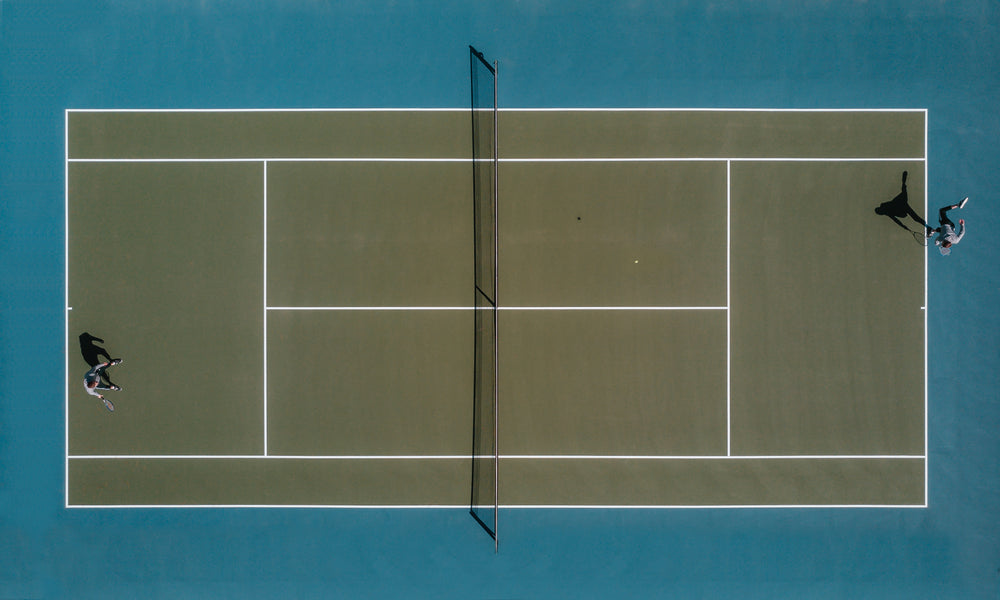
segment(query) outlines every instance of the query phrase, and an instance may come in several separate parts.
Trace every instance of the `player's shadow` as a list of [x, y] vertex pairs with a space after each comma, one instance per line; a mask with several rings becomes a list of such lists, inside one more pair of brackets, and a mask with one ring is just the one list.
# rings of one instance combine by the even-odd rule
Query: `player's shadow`
[[887, 216], [900, 227], [914, 233], [915, 231], [900, 221], [900, 218], [910, 217], [917, 223], [921, 225], [924, 232], [929, 228], [925, 220], [919, 216], [909, 204], [906, 183], [907, 173], [905, 170], [902, 175], [902, 181], [901, 192], [892, 199], [881, 204], [875, 208], [875, 214]]
[[[95, 344], [94, 342], [104, 343], [104, 340], [96, 337], [84, 331], [79, 337], [81, 352], [85, 361], [90, 367], [113, 360], [107, 350]], [[101, 373], [102, 379], [109, 388], [114, 385], [105, 371]], [[106, 362], [100, 359], [101, 356], [106, 357]]]

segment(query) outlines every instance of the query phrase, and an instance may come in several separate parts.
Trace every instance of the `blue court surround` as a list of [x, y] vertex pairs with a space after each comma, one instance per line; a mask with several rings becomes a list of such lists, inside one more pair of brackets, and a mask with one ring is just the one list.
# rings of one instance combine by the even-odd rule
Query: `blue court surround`
[[[429, 3], [172, 1], [168, 2], [0, 0], [0, 354], [0, 598], [190, 598], [315, 597], [552, 598], [623, 597], [996, 598], [1000, 591], [1000, 372], [996, 198], [991, 179], [999, 171], [1000, 5], [988, 0], [942, 3], [937, 1], [593, 2], [555, 0]], [[464, 510], [296, 510], [266, 509], [68, 510], [64, 508], [64, 109], [72, 108], [462, 107], [468, 104], [468, 53], [470, 43], [499, 61], [501, 107], [927, 108], [929, 112], [929, 194], [931, 209], [971, 196], [963, 214], [970, 233], [948, 258], [931, 250], [929, 272], [929, 509], [507, 510], [500, 515], [500, 555]], [[843, 246], [830, 251], [853, 252], [847, 234]]]

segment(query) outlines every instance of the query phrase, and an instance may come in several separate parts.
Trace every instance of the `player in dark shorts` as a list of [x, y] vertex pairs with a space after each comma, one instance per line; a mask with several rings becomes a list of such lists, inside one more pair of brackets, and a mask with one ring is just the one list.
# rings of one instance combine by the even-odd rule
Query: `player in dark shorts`
[[97, 397], [102, 400], [104, 404], [109, 411], [114, 411], [114, 407], [113, 403], [104, 397], [99, 391], [104, 390], [121, 391], [120, 387], [114, 384], [106, 385], [102, 380], [102, 376], [107, 368], [121, 363], [122, 359], [115, 359], [108, 362], [101, 363], [94, 366], [85, 374], [84, 379], [85, 388], [88, 393]]

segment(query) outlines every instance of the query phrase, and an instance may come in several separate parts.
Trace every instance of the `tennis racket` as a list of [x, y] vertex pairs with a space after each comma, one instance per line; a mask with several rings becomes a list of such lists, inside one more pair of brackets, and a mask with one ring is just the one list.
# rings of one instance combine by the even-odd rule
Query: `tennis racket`
[[922, 246], [927, 247], [929, 238], [924, 232], [910, 230], [913, 236], [915, 241]]

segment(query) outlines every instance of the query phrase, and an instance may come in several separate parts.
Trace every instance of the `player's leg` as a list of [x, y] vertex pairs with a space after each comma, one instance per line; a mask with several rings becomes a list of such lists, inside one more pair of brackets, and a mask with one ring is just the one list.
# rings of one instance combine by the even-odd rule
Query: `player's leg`
[[958, 205], [947, 205], [949, 206], [942, 207], [939, 211], [939, 223], [942, 225], [949, 225], [954, 227], [954, 223], [947, 217], [947, 212], [958, 207]]
[[100, 378], [97, 389], [104, 390], [120, 391], [122, 389], [111, 381], [106, 371], [107, 368], [121, 363], [122, 359], [113, 359], [112, 361], [102, 364], [95, 368], [95, 372]]
[[112, 390], [119, 391], [122, 389], [113, 382], [108, 375], [106, 371], [101, 373], [102, 382]]
[[955, 225], [948, 218], [946, 214], [948, 211], [956, 209], [962, 209], [967, 203], [970, 197], [965, 197], [958, 203], [947, 206], [941, 208], [939, 212], [939, 220], [943, 223], [941, 224], [947, 223], [953, 226]]

